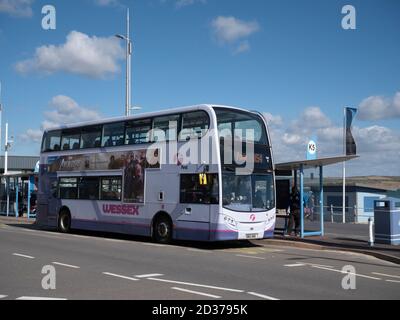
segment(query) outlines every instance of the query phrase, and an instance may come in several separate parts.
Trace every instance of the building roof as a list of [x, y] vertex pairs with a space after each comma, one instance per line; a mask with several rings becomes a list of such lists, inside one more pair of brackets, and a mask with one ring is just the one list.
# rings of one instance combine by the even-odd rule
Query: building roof
[[[395, 191], [400, 190], [400, 176], [365, 176], [363, 177], [346, 177], [346, 187], [353, 187], [375, 189], [389, 191]], [[342, 187], [343, 182], [342, 178], [324, 178], [324, 185], [330, 187]]]
[[[34, 171], [34, 169], [36, 165], [40, 158], [37, 156], [8, 156], [8, 170], [13, 171]], [[0, 156], [0, 170], [4, 172], [4, 156]]]

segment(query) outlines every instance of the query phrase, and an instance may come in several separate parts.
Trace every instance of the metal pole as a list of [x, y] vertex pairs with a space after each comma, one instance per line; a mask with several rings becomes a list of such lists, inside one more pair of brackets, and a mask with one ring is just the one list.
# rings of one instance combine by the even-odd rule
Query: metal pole
[[130, 29], [130, 12], [128, 7], [127, 12], [127, 35], [125, 41], [126, 39], [126, 106], [125, 115], [128, 116], [130, 115], [131, 103], [131, 56], [132, 48], [131, 50]]
[[30, 219], [30, 208], [31, 192], [31, 177], [29, 177], [28, 180], [27, 197], [27, 218]]
[[7, 175], [8, 171], [8, 123], [6, 123], [5, 128], [5, 157], [4, 162], [5, 160], [4, 169], [4, 174]]
[[[346, 163], [344, 160], [343, 165], [343, 193], [342, 206], [343, 212], [342, 210], [343, 218], [343, 224], [347, 223], [346, 222]], [[343, 136], [343, 147], [344, 155], [346, 155], [346, 112], [346, 108], [344, 108], [344, 117]]]
[[0, 81], [0, 149], [1, 151], [2, 129], [2, 113], [3, 109], [2, 105], [1, 101], [2, 103], [2, 84]]
[[6, 210], [6, 214], [8, 218], [9, 215], [10, 200], [9, 196], [10, 190], [10, 178], [8, 177], [6, 177], [6, 187], [7, 185], [6, 190], [7, 195]]
[[[4, 175], [6, 176], [8, 173], [8, 123], [6, 123], [5, 128], [5, 148], [4, 167]], [[6, 209], [7, 217], [9, 216], [9, 212], [10, 200], [9, 196], [10, 190], [10, 181], [9, 177], [6, 177], [6, 188], [7, 200]]]
[[321, 233], [323, 237], [324, 235], [324, 197], [323, 178], [323, 166], [320, 166], [320, 208], [321, 208], [320, 212], [321, 216], [320, 218], [321, 228]]
[[301, 238], [304, 238], [304, 215], [304, 204], [303, 200], [304, 194], [304, 169], [303, 165], [301, 165], [300, 172], [300, 211], [301, 229]]
[[15, 214], [17, 220], [19, 217], [19, 179], [17, 176], [16, 180], [15, 193], [16, 191], [15, 200]]
[[374, 235], [373, 231], [374, 227], [374, 224], [371, 217], [368, 219], [369, 227], [369, 246], [373, 247], [374, 245]]

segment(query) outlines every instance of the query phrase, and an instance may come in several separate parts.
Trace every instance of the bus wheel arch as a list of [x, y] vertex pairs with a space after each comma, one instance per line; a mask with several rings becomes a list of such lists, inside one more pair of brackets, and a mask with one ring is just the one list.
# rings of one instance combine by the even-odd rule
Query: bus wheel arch
[[68, 207], [64, 206], [60, 209], [58, 217], [58, 230], [62, 233], [69, 233], [71, 230], [71, 226], [72, 220], [71, 213]]
[[169, 244], [172, 240], [173, 232], [173, 222], [171, 216], [167, 213], [163, 211], [157, 213], [154, 217], [152, 221], [151, 228], [151, 233], [153, 240], [159, 243]]

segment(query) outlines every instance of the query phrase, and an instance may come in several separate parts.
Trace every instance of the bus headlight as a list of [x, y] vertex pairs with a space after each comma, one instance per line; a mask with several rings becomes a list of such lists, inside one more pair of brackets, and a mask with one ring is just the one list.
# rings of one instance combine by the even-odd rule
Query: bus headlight
[[225, 222], [230, 226], [234, 228], [238, 227], [237, 226], [237, 224], [235, 220], [229, 216], [225, 216], [224, 219]]

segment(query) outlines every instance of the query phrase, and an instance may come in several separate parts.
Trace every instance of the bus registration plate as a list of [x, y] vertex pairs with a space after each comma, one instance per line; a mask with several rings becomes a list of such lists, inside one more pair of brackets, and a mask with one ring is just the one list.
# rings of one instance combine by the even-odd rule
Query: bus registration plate
[[246, 238], [249, 239], [255, 239], [259, 236], [258, 235], [257, 233], [254, 233], [250, 234], [246, 234]]

